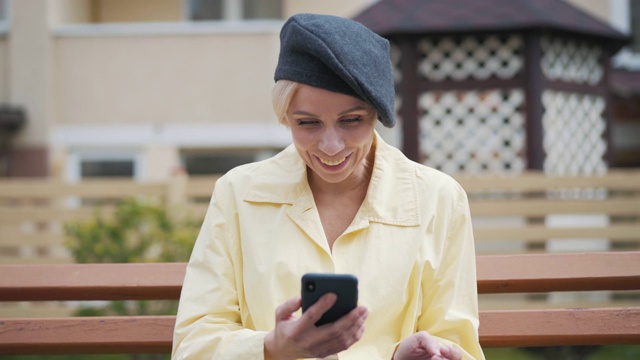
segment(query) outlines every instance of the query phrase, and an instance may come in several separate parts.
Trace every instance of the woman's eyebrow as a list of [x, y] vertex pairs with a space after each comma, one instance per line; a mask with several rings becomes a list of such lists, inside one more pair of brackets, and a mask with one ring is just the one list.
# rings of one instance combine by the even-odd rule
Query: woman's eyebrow
[[292, 113], [294, 115], [301, 115], [313, 117], [319, 117], [318, 115], [301, 110], [297, 110]]
[[341, 112], [339, 115], [343, 115], [351, 112], [363, 110], [367, 110], [364, 106], [358, 105]]

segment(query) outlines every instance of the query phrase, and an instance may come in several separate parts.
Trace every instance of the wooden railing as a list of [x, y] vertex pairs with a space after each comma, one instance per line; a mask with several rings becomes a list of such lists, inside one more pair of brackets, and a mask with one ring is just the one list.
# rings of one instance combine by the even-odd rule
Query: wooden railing
[[550, 177], [537, 172], [511, 177], [464, 177], [459, 179], [469, 196], [474, 225], [474, 234], [479, 253], [514, 252], [534, 252], [562, 250], [586, 250], [594, 246], [599, 250], [620, 249], [640, 249], [640, 170], [614, 171], [602, 176], [574, 176]]
[[188, 177], [182, 175], [173, 177], [165, 182], [136, 182], [130, 179], [113, 179], [87, 180], [77, 183], [69, 183], [51, 179], [14, 179], [0, 180], [0, 248], [0, 264], [55, 263], [70, 263], [73, 259], [65, 252], [63, 226], [69, 222], [86, 220], [94, 216], [96, 211], [108, 214], [113, 208], [114, 203], [129, 198], [151, 198], [166, 202], [169, 208], [178, 208], [187, 212], [196, 219], [202, 219], [206, 210], [207, 201], [211, 194], [217, 177]]
[[[567, 248], [572, 251], [594, 250], [640, 250], [640, 170], [618, 171], [599, 176], [579, 176], [551, 177], [538, 173], [528, 173], [516, 176], [470, 177], [457, 177], [469, 196], [474, 225], [474, 231], [478, 254], [527, 253], [554, 251]], [[36, 180], [30, 179], [0, 180], [0, 264], [23, 263], [70, 263], [71, 259], [64, 251], [63, 223], [86, 219], [94, 215], [95, 202], [102, 202], [101, 210], [108, 212], [114, 201], [132, 197], [150, 197], [163, 200], [172, 208], [179, 208], [197, 219], [203, 218], [209, 198], [217, 177], [196, 177], [176, 176], [163, 183], [140, 183], [129, 180], [88, 180], [73, 184], [54, 180]]]

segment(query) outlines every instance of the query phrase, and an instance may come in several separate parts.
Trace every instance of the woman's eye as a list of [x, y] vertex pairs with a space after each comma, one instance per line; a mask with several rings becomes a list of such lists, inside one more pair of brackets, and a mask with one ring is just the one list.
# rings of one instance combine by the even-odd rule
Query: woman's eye
[[350, 117], [342, 120], [344, 123], [351, 124], [357, 123], [361, 121], [362, 117], [361, 116], [357, 116], [355, 117]]
[[305, 126], [318, 124], [318, 121], [316, 120], [303, 119], [299, 119], [297, 122], [298, 125]]

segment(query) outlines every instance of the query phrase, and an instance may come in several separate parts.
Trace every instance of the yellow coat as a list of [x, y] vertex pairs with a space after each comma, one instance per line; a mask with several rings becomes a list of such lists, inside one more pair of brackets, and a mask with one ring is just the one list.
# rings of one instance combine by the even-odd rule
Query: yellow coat
[[263, 336], [275, 327], [275, 308], [300, 292], [300, 278], [306, 272], [349, 273], [359, 278], [359, 303], [369, 309], [365, 332], [361, 340], [339, 355], [339, 359], [390, 359], [397, 344], [418, 330], [425, 330], [441, 339], [442, 343], [459, 345], [466, 358], [484, 359], [478, 340], [478, 319], [474, 245], [467, 198], [462, 188], [450, 177], [433, 169], [411, 162], [398, 150], [388, 145], [376, 134], [375, 162], [367, 195], [354, 220], [330, 251], [306, 176], [306, 167], [292, 145], [271, 159], [238, 167], [225, 175], [216, 183], [211, 202], [188, 266], [181, 297], [174, 336], [173, 359], [263, 359]]

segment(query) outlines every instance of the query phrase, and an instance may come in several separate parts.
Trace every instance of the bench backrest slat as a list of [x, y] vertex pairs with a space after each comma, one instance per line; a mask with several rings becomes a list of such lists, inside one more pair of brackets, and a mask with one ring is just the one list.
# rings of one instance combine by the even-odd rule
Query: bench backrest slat
[[480, 334], [482, 346], [490, 347], [515, 347], [538, 346], [631, 344], [640, 344], [640, 307], [632, 308], [598, 309], [583, 309], [518, 310], [508, 311], [485, 311], [480, 314]]
[[133, 316], [131, 317], [93, 317], [21, 319], [0, 319], [0, 355], [17, 354], [23, 355], [32, 354], [83, 354], [128, 353], [136, 354], [153, 353], [170, 353], [173, 329], [175, 322], [175, 316]]
[[[87, 353], [170, 353], [175, 316], [138, 316], [136, 317], [92, 317], [57, 319], [8, 319], [0, 320], [0, 354], [62, 354]], [[595, 345], [640, 343], [640, 308], [592, 309], [582, 311], [573, 309], [497, 311], [485, 311], [480, 313], [480, 341], [483, 347], [508, 347], [574, 345]]]
[[0, 301], [42, 301], [65, 300], [167, 300], [179, 298], [186, 267], [186, 263], [148, 263], [146, 264], [61, 264], [39, 265], [0, 265]]
[[[70, 264], [48, 265], [0, 265], [0, 301], [94, 300], [112, 300], [179, 299], [186, 263], [164, 263], [160, 264]], [[596, 253], [502, 255], [477, 255], [478, 288], [480, 293], [501, 293], [602, 290], [640, 290], [640, 252], [602, 252]]]
[[640, 252], [598, 252], [587, 253], [508, 255], [477, 256], [477, 273], [479, 294], [532, 292], [612, 290], [640, 290]]

